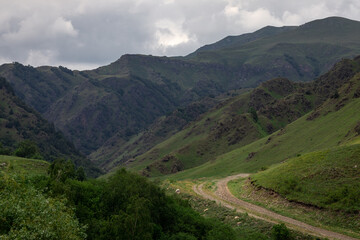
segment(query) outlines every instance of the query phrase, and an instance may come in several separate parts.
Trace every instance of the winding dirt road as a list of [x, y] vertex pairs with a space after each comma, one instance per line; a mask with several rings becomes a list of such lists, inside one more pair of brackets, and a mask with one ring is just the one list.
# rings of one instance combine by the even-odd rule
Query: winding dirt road
[[284, 222], [290, 228], [304, 232], [314, 235], [331, 239], [351, 240], [355, 240], [357, 239], [342, 234], [326, 230], [321, 228], [315, 227], [300, 221], [287, 217], [281, 215], [268, 210], [264, 208], [241, 200], [232, 195], [227, 187], [227, 183], [232, 180], [238, 178], [245, 178], [249, 176], [249, 174], [240, 174], [221, 179], [217, 182], [217, 189], [214, 196], [202, 190], [203, 184], [195, 185], [194, 184], [193, 191], [205, 198], [215, 201], [219, 204], [226, 207], [231, 209], [235, 209], [240, 212], [248, 212], [249, 216], [250, 216], [270, 222], [275, 223]]

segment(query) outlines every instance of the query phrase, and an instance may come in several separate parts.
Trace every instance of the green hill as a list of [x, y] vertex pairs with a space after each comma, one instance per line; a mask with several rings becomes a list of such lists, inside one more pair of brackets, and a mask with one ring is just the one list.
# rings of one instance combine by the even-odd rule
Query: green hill
[[92, 163], [79, 153], [72, 144], [64, 137], [62, 133], [56, 130], [53, 125], [49, 123], [44, 119], [36, 111], [29, 107], [15, 95], [13, 90], [9, 83], [4, 78], [0, 78], [0, 94], [1, 98], [0, 107], [0, 150], [8, 152], [12, 152], [18, 148], [20, 142], [27, 140], [36, 144], [39, 149], [40, 154], [46, 161], [52, 161], [58, 158], [62, 158], [71, 159], [78, 166], [84, 166], [90, 176], [95, 176], [99, 174], [99, 170], [94, 167]]
[[228, 36], [221, 40], [215, 43], [206, 45], [202, 47], [201, 47], [193, 53], [192, 53], [187, 57], [191, 57], [195, 56], [200, 53], [206, 51], [217, 50], [231, 47], [232, 46], [237, 46], [244, 45], [251, 42], [264, 38], [279, 34], [283, 32], [289, 31], [297, 28], [296, 26], [290, 27], [292, 26], [278, 27], [268, 26], [263, 28], [252, 33], [248, 33], [237, 36]]
[[255, 185], [267, 188], [279, 193], [291, 201], [296, 201], [320, 207], [352, 212], [355, 211], [360, 211], [360, 178], [360, 144], [346, 146], [342, 146], [316, 152], [311, 152], [289, 160], [284, 163], [273, 167], [263, 172], [256, 174], [251, 177]]
[[[283, 135], [288, 137], [287, 142], [296, 142], [298, 138], [306, 137], [313, 135], [307, 129], [325, 129], [321, 136], [326, 136], [328, 130], [340, 123], [330, 120], [331, 127], [325, 125], [320, 127], [317, 125], [310, 128], [314, 121], [320, 116], [336, 110], [340, 111], [345, 105], [350, 104], [349, 114], [355, 114], [351, 120], [339, 127], [346, 135], [354, 121], [360, 121], [356, 115], [356, 101], [358, 81], [357, 79], [360, 63], [358, 58], [354, 60], [345, 60], [335, 65], [333, 69], [313, 82], [304, 84], [300, 83], [293, 83], [286, 79], [276, 79], [266, 82], [251, 92], [231, 99], [220, 105], [215, 109], [203, 115], [201, 119], [189, 125], [181, 131], [153, 148], [149, 151], [128, 163], [128, 167], [138, 170], [145, 169], [144, 174], [153, 176], [172, 173], [198, 166], [206, 162], [211, 166], [220, 158], [225, 158], [230, 155], [231, 151], [240, 152], [245, 148], [255, 145], [256, 140], [263, 138], [257, 142], [266, 142], [264, 150], [276, 144], [275, 152], [283, 147], [291, 154], [274, 152], [276, 156], [270, 159], [285, 158], [300, 153], [307, 148], [301, 149], [301, 145], [295, 143], [294, 147], [277, 143], [278, 135], [262, 138], [286, 126], [279, 135], [280, 136], [294, 124], [298, 124], [291, 135]], [[250, 166], [256, 163], [256, 167], [264, 167], [269, 164], [267, 159], [256, 161], [259, 156], [258, 150], [246, 150], [245, 155], [245, 165]], [[305, 117], [295, 120], [313, 110], [317, 109]], [[306, 142], [310, 148], [314, 147], [313, 143]], [[225, 166], [234, 171], [236, 166]], [[324, 116], [320, 121], [324, 121], [329, 116]], [[302, 125], [307, 125], [306, 130]], [[324, 146], [329, 143], [324, 141]], [[290, 152], [292, 147], [295, 152]]]
[[216, 158], [214, 161], [208, 162], [198, 167], [166, 177], [178, 179], [206, 177], [216, 177], [225, 176], [240, 172], [255, 172], [267, 168], [273, 164], [283, 162], [298, 155], [337, 146], [343, 143], [358, 143], [360, 139], [357, 132], [358, 130], [359, 118], [357, 110], [360, 106], [360, 99], [355, 99], [338, 111], [329, 112], [325, 115], [314, 120], [307, 120], [311, 114], [306, 115], [273, 134], [250, 144], [227, 153]]
[[48, 162], [41, 160], [30, 159], [12, 156], [8, 156], [0, 155], [0, 172], [5, 172], [9, 174], [15, 173], [18, 174], [25, 176], [47, 175], [47, 172], [48, 168], [50, 164]]
[[310, 81], [330, 69], [333, 64], [342, 58], [354, 56], [360, 54], [360, 22], [333, 17], [311, 22], [298, 27], [286, 27], [282, 28], [268, 27], [249, 34], [227, 38], [211, 46], [205, 47], [186, 57], [161, 57], [138, 55], [125, 55], [109, 65], [90, 71], [72, 71], [63, 67], [41, 67], [35, 68], [15, 63], [0, 66], [0, 76], [6, 77], [14, 89], [17, 96], [39, 112], [65, 134], [83, 154], [95, 156], [102, 162], [113, 161], [113, 152], [118, 157], [128, 155], [124, 161], [136, 155], [136, 151], [127, 155], [126, 150], [116, 154], [118, 146], [133, 140], [151, 125], [158, 118], [181, 107], [185, 107], [192, 102], [200, 100], [207, 96], [215, 96], [231, 90], [247, 87], [255, 87], [266, 80], [279, 77], [299, 81]]

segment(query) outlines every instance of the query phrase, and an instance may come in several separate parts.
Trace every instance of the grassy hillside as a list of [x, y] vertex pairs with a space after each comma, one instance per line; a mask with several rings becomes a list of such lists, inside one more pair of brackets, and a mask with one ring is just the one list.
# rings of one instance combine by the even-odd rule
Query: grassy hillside
[[48, 168], [50, 164], [47, 162], [42, 160], [38, 160], [9, 156], [0, 155], [0, 172], [5, 172], [10, 174], [12, 173], [16, 173], [22, 175], [32, 176], [41, 175], [46, 175], [47, 173]]
[[[273, 164], [282, 162], [297, 155], [334, 147], [340, 145], [358, 143], [359, 139], [359, 127], [360, 117], [357, 110], [360, 109], [360, 76], [358, 72], [348, 82], [338, 89], [337, 94], [327, 100], [313, 111], [309, 113], [276, 132], [270, 135], [252, 143], [219, 156], [214, 160], [192, 169], [178, 173], [169, 177], [182, 179], [185, 178], [209, 177], [230, 175], [237, 172], [254, 172], [267, 168]], [[356, 70], [359, 66], [355, 64]]]
[[228, 36], [221, 40], [215, 43], [206, 45], [202, 47], [201, 47], [193, 53], [186, 57], [193, 57], [200, 53], [201, 52], [213, 50], [218, 50], [226, 48], [229, 48], [234, 45], [239, 46], [261, 39], [275, 35], [288, 31], [293, 30], [297, 28], [296, 26], [292, 26], [278, 27], [268, 26], [263, 28], [252, 33], [243, 34], [238, 36]]
[[[359, 70], [360, 63], [358, 58], [354, 60], [344, 60], [336, 65], [328, 72], [313, 82], [305, 84], [293, 83], [286, 79], [279, 78], [264, 83], [249, 93], [230, 99], [208, 113], [204, 114], [201, 119], [189, 125], [181, 131], [156, 146], [149, 151], [128, 163], [128, 167], [138, 170], [145, 169], [143, 174], [153, 176], [172, 173], [198, 166], [206, 162], [214, 161], [218, 156], [251, 143], [276, 131], [316, 108], [316, 110], [308, 116], [306, 122], [316, 118], [321, 115], [325, 115], [329, 112], [339, 110], [355, 97], [359, 83], [356, 74]], [[254, 151], [250, 151], [246, 157], [248, 161], [256, 156]], [[269, 147], [274, 141], [274, 137], [269, 137], [266, 141]]]
[[360, 211], [360, 150], [360, 145], [357, 144], [349, 146], [343, 146], [310, 153], [288, 160], [284, 163], [254, 175], [251, 177], [255, 185], [267, 188], [279, 193], [287, 199], [330, 209], [346, 211]]
[[177, 179], [207, 177], [218, 177], [230, 175], [240, 172], [256, 172], [260, 170], [266, 169], [273, 164], [282, 162], [301, 154], [307, 153], [336, 146], [342, 142], [346, 142], [350, 140], [359, 141], [359, 137], [353, 138], [355, 134], [351, 135], [357, 127], [360, 120], [356, 109], [360, 108], [360, 100], [358, 99], [336, 112], [327, 113], [327, 115], [312, 121], [306, 120], [310, 114], [303, 117], [290, 124], [284, 128], [267, 137], [261, 139], [246, 146], [234, 150], [223, 155], [217, 157], [214, 161], [208, 162], [198, 167], [166, 177]]

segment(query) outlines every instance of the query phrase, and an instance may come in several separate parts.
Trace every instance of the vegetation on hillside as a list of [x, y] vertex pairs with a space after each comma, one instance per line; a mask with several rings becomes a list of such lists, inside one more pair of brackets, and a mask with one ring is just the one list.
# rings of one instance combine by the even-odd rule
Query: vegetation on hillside
[[[24, 175], [9, 168], [0, 170], [0, 207], [5, 210], [0, 212], [0, 239], [15, 239], [19, 238], [36, 239], [151, 239], [235, 239], [235, 233], [231, 227], [213, 219], [202, 217], [192, 209], [188, 203], [175, 196], [166, 195], [164, 191], [143, 177], [121, 170], [106, 180], [89, 180], [79, 179], [78, 172], [69, 161], [57, 160], [50, 165], [47, 175], [28, 174]], [[12, 165], [16, 166], [21, 159], [9, 159]], [[30, 165], [35, 161], [26, 159]], [[31, 173], [32, 168], [27, 169]]]
[[[243, 171], [259, 169], [273, 163], [278, 162], [302, 152], [321, 149], [320, 146], [334, 146], [339, 141], [344, 141], [354, 135], [347, 132], [360, 120], [354, 110], [358, 104], [357, 92], [360, 88], [359, 75], [360, 57], [353, 60], [344, 60], [335, 65], [330, 71], [312, 82], [306, 83], [294, 83], [286, 79], [278, 78], [265, 82], [249, 93], [230, 99], [204, 115], [198, 120], [188, 125], [181, 131], [156, 146], [144, 154], [139, 156], [127, 166], [135, 170], [144, 169], [143, 174], [152, 176], [173, 173], [198, 166], [206, 162], [210, 168], [231, 156], [241, 154], [238, 158], [239, 164], [228, 168], [234, 170], [247, 166]], [[328, 130], [336, 126], [338, 132], [333, 140], [325, 141], [319, 137], [321, 136], [327, 139], [335, 133]], [[314, 130], [321, 131], [321, 135], [313, 136]], [[311, 112], [306, 118], [302, 118], [295, 122], [293, 121]], [[339, 128], [340, 121], [345, 121]], [[269, 158], [270, 153], [276, 155]], [[299, 142], [293, 145], [287, 143]], [[260, 143], [265, 145], [259, 148]], [[308, 141], [309, 137], [314, 142]], [[246, 160], [241, 163], [240, 159]], [[272, 134], [280, 129], [278, 133]], [[318, 145], [313, 143], [319, 141]], [[309, 146], [308, 150], [304, 146]]]
[[[172, 58], [137, 55], [126, 55], [109, 65], [90, 71], [72, 71], [63, 67], [43, 67], [35, 68], [17, 63], [2, 65], [0, 69], [0, 75], [6, 77], [19, 97], [42, 114], [67, 136], [83, 154], [89, 155], [105, 145], [106, 150], [116, 152], [117, 146], [134, 139], [153, 123], [155, 119], [190, 103], [208, 96], [215, 96], [230, 90], [242, 87], [255, 87], [265, 80], [280, 76], [293, 80], [309, 81], [328, 70], [335, 62], [344, 57], [351, 57], [360, 53], [359, 40], [359, 22], [338, 18], [326, 18], [297, 27], [275, 28], [269, 27], [256, 32], [237, 37], [232, 41], [223, 41], [215, 47], [203, 49], [188, 57], [176, 57]], [[113, 154], [105, 155], [103, 161], [109, 161]], [[133, 158], [136, 153], [130, 151], [129, 158]], [[114, 149], [109, 146], [108, 141], [114, 143]], [[103, 149], [94, 154], [99, 157]], [[124, 155], [118, 154], [121, 159]]]
[[280, 194], [290, 200], [304, 203], [324, 208], [349, 212], [360, 212], [360, 151], [360, 144], [354, 144], [356, 145], [338, 147], [326, 150], [305, 154], [295, 158], [288, 160], [284, 163], [254, 175], [251, 177], [255, 185], [270, 189]]
[[68, 158], [73, 160], [77, 166], [84, 166], [89, 176], [96, 176], [101, 172], [88, 160], [77, 151], [72, 143], [67, 140], [62, 133], [56, 130], [54, 126], [41, 117], [36, 111], [29, 107], [15, 95], [14, 90], [4, 78], [0, 78], [0, 94], [1, 98], [0, 107], [0, 154], [15, 155], [21, 157], [43, 159], [51, 162], [58, 158]]

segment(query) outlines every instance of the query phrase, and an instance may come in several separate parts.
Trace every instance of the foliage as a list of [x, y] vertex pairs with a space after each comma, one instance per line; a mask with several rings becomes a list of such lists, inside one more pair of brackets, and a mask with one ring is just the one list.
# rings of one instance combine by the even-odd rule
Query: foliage
[[290, 234], [290, 232], [287, 227], [286, 227], [284, 223], [279, 224], [275, 225], [274, 225], [272, 229], [272, 238], [275, 240], [289, 240], [293, 239]]
[[80, 166], [77, 170], [71, 160], [66, 160], [63, 158], [58, 158], [49, 166], [48, 173], [50, 177], [53, 181], [57, 181], [64, 182], [68, 179], [75, 179], [81, 181], [87, 180], [86, 179], [86, 175], [83, 168], [81, 167]]
[[249, 112], [252, 116], [253, 119], [256, 123], [258, 120], [258, 116], [256, 111], [252, 106], [249, 110]]
[[0, 141], [0, 155], [10, 155], [11, 154], [11, 150], [8, 148], [4, 147], [2, 143]]
[[59, 199], [49, 198], [44, 197], [43, 195], [32, 187], [24, 183], [15, 176], [2, 175], [0, 179], [0, 238], [5, 240], [9, 239], [50, 239], [54, 240], [71, 239], [75, 240], [80, 239], [85, 239], [85, 228], [79, 224], [73, 213], [72, 209], [65, 206], [64, 202]]
[[14, 152], [15, 155], [19, 157], [37, 159], [42, 159], [42, 157], [40, 154], [39, 148], [38, 147], [35, 142], [33, 142], [29, 140], [26, 140], [19, 143], [17, 148]]
[[44, 192], [52, 198], [58, 198], [65, 197], [68, 201], [68, 206], [75, 209], [75, 213], [80, 223], [88, 227], [86, 233], [88, 239], [200, 239], [234, 239], [234, 233], [232, 229], [217, 221], [204, 218], [194, 211], [186, 201], [180, 199], [176, 196], [167, 196], [160, 188], [141, 176], [121, 170], [117, 172], [107, 180], [97, 180], [81, 181], [75, 180], [74, 170], [66, 160], [58, 160], [49, 167], [49, 178], [37, 177], [30, 181], [38, 189]]

